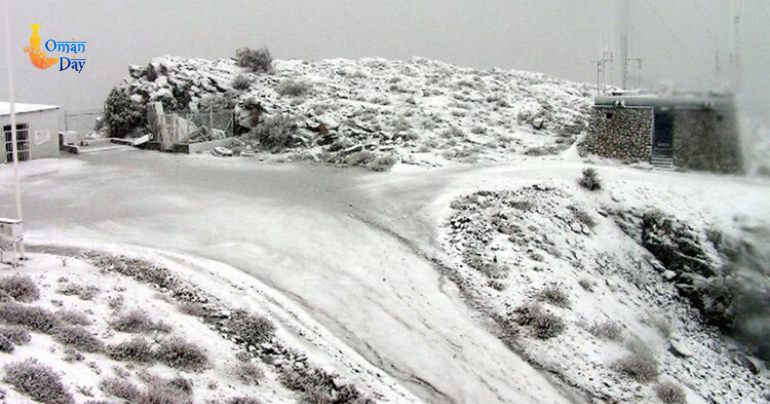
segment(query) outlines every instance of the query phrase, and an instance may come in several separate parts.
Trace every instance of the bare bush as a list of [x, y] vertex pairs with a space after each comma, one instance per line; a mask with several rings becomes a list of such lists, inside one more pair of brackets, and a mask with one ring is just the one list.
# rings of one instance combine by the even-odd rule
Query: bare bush
[[208, 358], [205, 352], [201, 348], [194, 344], [180, 338], [173, 338], [162, 342], [156, 354], [156, 358], [162, 362], [173, 368], [185, 370], [200, 370], [206, 367], [208, 363]]
[[306, 82], [287, 79], [280, 82], [277, 87], [276, 91], [279, 95], [283, 96], [300, 97], [305, 95], [309, 92], [310, 86]]
[[27, 359], [27, 360], [12, 363], [5, 366], [5, 376], [3, 381], [13, 386], [22, 393], [26, 394], [35, 400], [47, 404], [74, 404], [74, 399], [61, 382], [61, 378], [54, 370], [47, 366], [41, 364], [35, 359]]
[[248, 76], [243, 74], [238, 74], [233, 80], [231, 84], [234, 89], [243, 91], [248, 90], [251, 86], [252, 82]]
[[6, 338], [16, 345], [23, 345], [29, 343], [31, 340], [31, 335], [25, 328], [21, 327], [0, 327], [0, 335]]
[[251, 49], [247, 47], [237, 49], [236, 54], [236, 62], [238, 66], [246, 68], [257, 73], [268, 73], [272, 72], [272, 67], [273, 59], [269, 51], [266, 47], [261, 49]]
[[111, 326], [117, 331], [129, 333], [137, 333], [158, 332], [167, 333], [171, 331], [171, 327], [165, 324], [161, 321], [157, 322], [153, 321], [147, 314], [139, 310], [133, 310], [120, 316], [111, 322]]
[[537, 300], [549, 303], [555, 306], [567, 309], [571, 307], [571, 300], [560, 284], [552, 283], [545, 286], [536, 293]]
[[111, 297], [108, 300], [108, 307], [113, 310], [118, 311], [122, 309], [125, 303], [125, 299], [123, 295], [119, 295]]
[[185, 302], [177, 306], [178, 310], [183, 313], [191, 316], [198, 317], [203, 317], [207, 315], [207, 310], [201, 305], [197, 303], [191, 302]]
[[107, 346], [107, 353], [112, 359], [120, 361], [131, 361], [141, 363], [149, 363], [155, 360], [151, 345], [145, 339], [137, 337], [127, 341], [112, 345]]
[[515, 320], [519, 325], [531, 327], [533, 332], [534, 336], [540, 339], [549, 339], [558, 336], [566, 329], [566, 325], [562, 319], [554, 314], [547, 311], [537, 303], [526, 303], [514, 311]]
[[72, 296], [73, 295], [77, 296], [82, 300], [90, 301], [98, 295], [100, 291], [98, 287], [91, 285], [81, 285], [69, 283], [57, 290], [57, 294], [58, 293], [68, 296]]
[[87, 326], [92, 324], [92, 321], [83, 313], [77, 312], [73, 310], [61, 310], [56, 312], [56, 316], [61, 320], [72, 325], [76, 325]]
[[595, 336], [601, 338], [618, 342], [622, 342], [624, 338], [624, 331], [622, 325], [619, 323], [611, 320], [607, 320], [600, 323], [596, 323], [591, 326], [589, 330], [590, 333]]
[[579, 185], [588, 190], [593, 191], [602, 190], [602, 184], [597, 172], [594, 168], [585, 168], [582, 173], [582, 177], [578, 181]]
[[258, 140], [263, 148], [271, 152], [280, 152], [287, 148], [296, 146], [297, 142], [295, 135], [297, 128], [296, 122], [291, 116], [283, 114], [278, 114], [267, 118], [262, 122], [255, 126], [250, 132], [250, 136]]
[[259, 381], [264, 378], [264, 372], [256, 365], [250, 362], [241, 362], [234, 365], [232, 372], [235, 377], [240, 381], [245, 384], [249, 385], [254, 384], [259, 384]]
[[273, 337], [275, 330], [274, 324], [268, 319], [260, 315], [252, 314], [239, 308], [232, 313], [230, 324], [230, 328], [247, 343], [256, 346], [262, 343], [267, 342]]
[[84, 352], [102, 352], [104, 349], [104, 343], [83, 327], [70, 325], [58, 325], [53, 330], [53, 336], [55, 340], [67, 346], [75, 348]]
[[0, 305], [0, 321], [10, 325], [14, 325], [23, 326], [31, 330], [45, 333], [49, 333], [57, 323], [56, 317], [50, 312], [43, 308], [32, 306], [27, 306], [15, 303], [4, 303]]
[[12, 353], [15, 349], [15, 347], [12, 341], [6, 337], [2, 335], [0, 335], [0, 352], [7, 353]]
[[659, 365], [651, 349], [638, 340], [632, 340], [627, 344], [627, 348], [632, 352], [614, 364], [614, 368], [618, 371], [641, 383], [649, 382], [655, 380], [659, 374]]
[[28, 276], [16, 275], [0, 278], [0, 289], [17, 301], [26, 303], [35, 301], [40, 298], [40, 293], [39, 289], [33, 280]]
[[64, 356], [63, 360], [68, 363], [69, 363], [77, 361], [82, 361], [86, 358], [85, 357], [81, 352], [76, 349], [72, 347], [66, 347], [64, 350]]
[[671, 382], [661, 382], [654, 387], [656, 394], [661, 401], [666, 404], [687, 404], [687, 396], [684, 390], [680, 386], [675, 384]]
[[256, 398], [252, 397], [242, 397], [238, 396], [240, 397], [234, 397], [230, 398], [227, 402], [227, 404], [263, 404], [261, 403], [263, 402]]
[[128, 380], [112, 377], [114, 378], [103, 379], [100, 383], [100, 388], [105, 394], [125, 400], [132, 403], [138, 402], [139, 399], [142, 394], [141, 390]]

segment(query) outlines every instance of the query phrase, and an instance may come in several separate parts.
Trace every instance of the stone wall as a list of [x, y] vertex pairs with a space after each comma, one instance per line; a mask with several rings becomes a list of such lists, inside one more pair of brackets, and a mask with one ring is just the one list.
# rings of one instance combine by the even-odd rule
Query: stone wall
[[651, 158], [653, 125], [653, 108], [593, 108], [589, 133], [581, 147], [583, 151], [605, 157], [619, 159], [625, 162], [633, 163], [640, 162], [649, 162]]
[[743, 161], [739, 129], [737, 118], [734, 112], [729, 110], [709, 109], [683, 109], [675, 111], [674, 139], [674, 164], [678, 167], [690, 169], [728, 173], [736, 173], [743, 172]]

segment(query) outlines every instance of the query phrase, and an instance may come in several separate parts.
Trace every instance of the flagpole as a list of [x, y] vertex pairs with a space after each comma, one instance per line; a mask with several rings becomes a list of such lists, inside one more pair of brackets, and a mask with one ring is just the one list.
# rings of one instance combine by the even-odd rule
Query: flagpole
[[[23, 219], [21, 195], [21, 189], [18, 165], [18, 150], [15, 105], [15, 99], [11, 48], [12, 48], [8, 0], [4, 0], [5, 11], [6, 47], [9, 93], [10, 114], [13, 169], [15, 185], [15, 192], [16, 212], [17, 220], [21, 221], [23, 227]], [[22, 260], [26, 259], [23, 238], [23, 234], [22, 239], [19, 244], [19, 253]]]

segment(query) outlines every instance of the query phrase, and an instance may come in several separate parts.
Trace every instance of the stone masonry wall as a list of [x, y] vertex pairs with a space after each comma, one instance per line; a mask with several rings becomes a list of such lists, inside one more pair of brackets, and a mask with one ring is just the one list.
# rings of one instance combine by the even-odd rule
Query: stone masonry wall
[[625, 162], [633, 163], [640, 162], [649, 162], [651, 158], [652, 148], [653, 118], [653, 108], [594, 108], [592, 112], [590, 130], [582, 147], [583, 151], [605, 157], [619, 159]]
[[726, 173], [739, 173], [743, 171], [743, 161], [739, 129], [737, 119], [733, 111], [696, 109], [692, 110], [676, 110], [675, 115], [674, 138], [674, 164], [679, 167], [696, 170], [712, 171]]

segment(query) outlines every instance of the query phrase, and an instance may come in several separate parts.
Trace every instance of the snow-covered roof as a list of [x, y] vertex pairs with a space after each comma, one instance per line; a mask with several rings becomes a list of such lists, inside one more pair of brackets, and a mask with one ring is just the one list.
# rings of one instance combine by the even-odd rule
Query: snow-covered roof
[[[15, 103], [15, 110], [17, 114], [36, 112], [56, 109], [60, 109], [60, 106], [36, 104]], [[0, 102], [0, 116], [10, 115], [10, 102]]]

